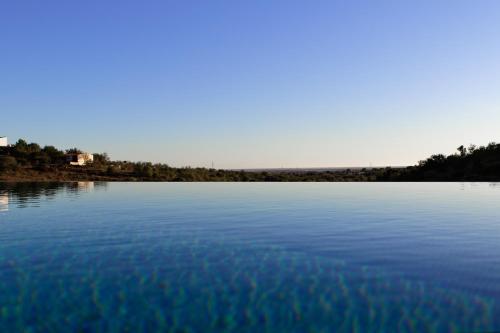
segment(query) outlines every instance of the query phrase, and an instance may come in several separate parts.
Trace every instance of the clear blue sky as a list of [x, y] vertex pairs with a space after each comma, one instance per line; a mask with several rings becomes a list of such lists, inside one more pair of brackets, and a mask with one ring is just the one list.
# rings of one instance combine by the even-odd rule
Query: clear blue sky
[[0, 1], [0, 134], [65, 148], [76, 146], [91, 152], [108, 152], [113, 159], [148, 160], [179, 166], [210, 166], [212, 159], [219, 168], [396, 165], [413, 164], [433, 153], [450, 153], [461, 144], [486, 144], [490, 141], [500, 141], [500, 0], [359, 1], [212, 1]]

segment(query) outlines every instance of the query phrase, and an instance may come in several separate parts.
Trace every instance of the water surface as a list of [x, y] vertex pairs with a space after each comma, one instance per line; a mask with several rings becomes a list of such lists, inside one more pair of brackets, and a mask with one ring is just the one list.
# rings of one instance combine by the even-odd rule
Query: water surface
[[0, 332], [7, 332], [273, 332], [489, 332], [500, 329], [500, 185], [489, 183], [51, 183], [0, 183]]

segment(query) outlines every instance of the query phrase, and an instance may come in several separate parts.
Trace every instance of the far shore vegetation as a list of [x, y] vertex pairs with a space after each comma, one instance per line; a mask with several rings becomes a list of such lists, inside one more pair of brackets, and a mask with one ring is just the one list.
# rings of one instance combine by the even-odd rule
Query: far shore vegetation
[[7, 147], [0, 147], [0, 181], [180, 181], [268, 181], [273, 182], [292, 181], [316, 181], [321, 182], [344, 181], [500, 181], [500, 144], [492, 142], [486, 146], [459, 146], [456, 153], [446, 156], [441, 154], [432, 156], [414, 166], [393, 168], [389, 167], [379, 168], [364, 168], [337, 170], [290, 170], [244, 171], [189, 167], [177, 168], [164, 164], [145, 162], [112, 161], [106, 153], [94, 154], [94, 161], [83, 166], [68, 165], [67, 155], [80, 153], [80, 149], [74, 148], [63, 151], [51, 146], [42, 147], [36, 143], [29, 143], [22, 139]]

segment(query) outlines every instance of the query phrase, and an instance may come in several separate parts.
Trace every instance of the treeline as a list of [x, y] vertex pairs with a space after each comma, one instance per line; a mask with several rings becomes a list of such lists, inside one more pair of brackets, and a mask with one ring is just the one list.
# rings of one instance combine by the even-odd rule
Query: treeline
[[460, 146], [457, 153], [448, 156], [442, 155], [434, 155], [415, 166], [404, 168], [368, 168], [351, 170], [327, 171], [276, 170], [272, 171], [242, 171], [201, 168], [175, 168], [165, 164], [156, 164], [145, 162], [111, 161], [106, 153], [94, 154], [94, 162], [84, 166], [70, 166], [66, 158], [68, 154], [80, 153], [80, 149], [74, 148], [62, 151], [52, 146], [42, 147], [35, 143], [28, 143], [23, 139], [8, 147], [0, 147], [0, 180], [34, 180], [57, 181], [86, 180], [119, 181], [259, 181], [274, 182], [319, 181], [323, 182], [346, 181], [500, 181], [500, 144], [492, 143], [486, 146], [477, 147], [472, 145], [468, 148]]
[[[16, 170], [30, 168], [43, 171], [45, 170], [49, 171], [53, 168], [61, 167], [67, 164], [66, 158], [68, 154], [81, 153], [80, 149], [74, 148], [68, 149], [64, 151], [58, 149], [53, 146], [45, 146], [42, 148], [38, 143], [28, 143], [24, 140], [20, 139], [13, 145], [6, 147], [0, 147], [0, 171]], [[110, 161], [106, 154], [95, 154], [94, 157], [96, 164], [101, 165]]]
[[471, 145], [467, 148], [463, 146], [457, 147], [457, 153], [446, 156], [441, 154], [433, 155], [427, 159], [419, 162], [418, 165], [399, 170], [390, 170], [385, 174], [378, 177], [378, 180], [385, 181], [500, 181], [500, 144], [492, 142], [486, 146], [481, 146]]
[[244, 171], [189, 167], [175, 168], [165, 164], [145, 162], [111, 161], [106, 153], [98, 154], [94, 153], [94, 162], [83, 166], [70, 166], [66, 159], [69, 154], [82, 153], [79, 149], [75, 148], [60, 150], [51, 145], [42, 147], [36, 143], [29, 143], [22, 139], [8, 147], [0, 147], [0, 179], [7, 180], [42, 180], [49, 181], [94, 180], [111, 181], [115, 180], [128, 181], [274, 181], [278, 182], [285, 181], [372, 181], [377, 179], [372, 171], [362, 170], [326, 171], [322, 172], [286, 171]]

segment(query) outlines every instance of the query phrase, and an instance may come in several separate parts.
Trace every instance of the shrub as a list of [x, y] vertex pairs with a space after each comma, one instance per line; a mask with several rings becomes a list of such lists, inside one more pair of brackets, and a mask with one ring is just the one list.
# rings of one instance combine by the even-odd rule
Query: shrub
[[17, 162], [15, 158], [11, 156], [0, 156], [0, 171], [14, 170], [17, 166]]

